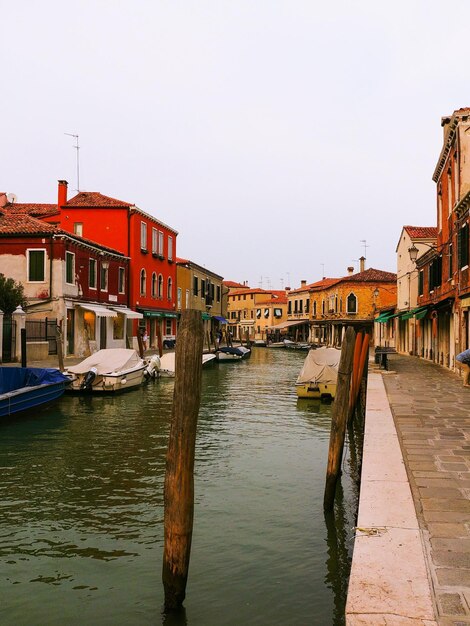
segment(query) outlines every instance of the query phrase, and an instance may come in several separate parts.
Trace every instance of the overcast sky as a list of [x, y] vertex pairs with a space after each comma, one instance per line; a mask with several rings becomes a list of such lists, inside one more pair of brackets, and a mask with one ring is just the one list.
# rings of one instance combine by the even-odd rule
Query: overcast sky
[[332, 2], [311, 0], [114, 0], [66, 1], [0, 0], [2, 29], [0, 56], [2, 82], [0, 190], [16, 194], [19, 202], [56, 202], [58, 178], [69, 180], [69, 198], [77, 187], [75, 140], [64, 133], [80, 135], [80, 191], [96, 191], [132, 203], [178, 230], [177, 253], [231, 280], [248, 281], [252, 287], [279, 288], [341, 275], [366, 251], [367, 266], [394, 272], [396, 268], [395, 249], [402, 225], [436, 225], [434, 170], [442, 144], [441, 117], [470, 104], [469, 18], [470, 2], [463, 0], [361, 0]]

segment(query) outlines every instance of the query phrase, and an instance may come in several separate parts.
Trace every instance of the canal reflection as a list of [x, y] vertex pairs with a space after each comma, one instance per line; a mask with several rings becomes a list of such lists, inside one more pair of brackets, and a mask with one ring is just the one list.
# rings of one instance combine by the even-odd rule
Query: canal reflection
[[172, 380], [153, 381], [133, 393], [108, 397], [64, 397], [56, 407], [29, 417], [2, 423], [0, 445], [0, 583], [2, 599], [2, 624], [106, 624], [188, 626], [342, 624], [357, 502], [357, 450], [346, 463], [333, 519], [323, 517], [323, 495], [332, 406], [296, 400], [294, 383], [306, 355], [284, 350], [256, 349], [249, 360], [234, 364], [216, 365], [203, 372], [203, 394], [198, 426], [195, 478], [195, 523], [185, 610], [175, 614], [162, 614], [163, 490], [166, 450], [173, 391]]

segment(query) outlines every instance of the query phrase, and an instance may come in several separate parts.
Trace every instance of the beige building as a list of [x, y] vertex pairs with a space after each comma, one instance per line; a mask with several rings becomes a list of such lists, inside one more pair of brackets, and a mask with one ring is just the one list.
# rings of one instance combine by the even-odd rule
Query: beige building
[[226, 299], [224, 295], [223, 277], [189, 260], [177, 258], [177, 308], [178, 314], [187, 309], [200, 310], [204, 323], [205, 338], [209, 333], [212, 342], [216, 333], [227, 324], [226, 313], [224, 306]]
[[234, 339], [252, 341], [256, 339], [266, 338], [266, 330], [276, 319], [280, 322], [286, 318], [287, 301], [285, 295], [285, 291], [257, 289], [252, 289], [247, 286], [236, 283], [227, 282], [228, 292], [228, 300], [227, 317], [230, 330]]

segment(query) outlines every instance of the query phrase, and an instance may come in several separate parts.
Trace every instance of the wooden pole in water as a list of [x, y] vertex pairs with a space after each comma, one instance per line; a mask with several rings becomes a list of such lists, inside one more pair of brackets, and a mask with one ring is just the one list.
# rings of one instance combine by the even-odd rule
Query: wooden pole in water
[[185, 596], [192, 536], [194, 507], [194, 459], [197, 422], [200, 402], [203, 342], [203, 323], [199, 310], [184, 310], [181, 317], [176, 347], [175, 382], [168, 450], [167, 455], [164, 494], [164, 550], [162, 576], [165, 595], [165, 611], [181, 608]]
[[155, 325], [157, 340], [158, 354], [160, 358], [163, 354], [162, 336], [160, 322], [157, 318], [157, 320]]
[[333, 509], [336, 484], [340, 471], [346, 427], [349, 410], [349, 400], [353, 360], [355, 344], [355, 332], [353, 327], [349, 326], [346, 331], [343, 343], [338, 371], [336, 396], [333, 404], [326, 481], [324, 497], [324, 507], [325, 511]]
[[58, 361], [59, 365], [59, 369], [60, 371], [64, 371], [63, 349], [62, 340], [62, 333], [60, 328], [57, 324], [55, 328], [56, 341]]

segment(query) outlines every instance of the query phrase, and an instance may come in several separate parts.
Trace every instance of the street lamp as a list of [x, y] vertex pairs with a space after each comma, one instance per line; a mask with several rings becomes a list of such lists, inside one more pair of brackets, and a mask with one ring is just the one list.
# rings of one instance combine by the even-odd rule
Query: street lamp
[[[418, 256], [419, 250], [413, 242], [412, 245], [408, 250], [409, 255], [412, 262], [416, 262]], [[437, 250], [437, 248], [435, 245], [431, 245], [420, 241], [420, 245], [424, 245], [428, 247], [431, 250]]]

